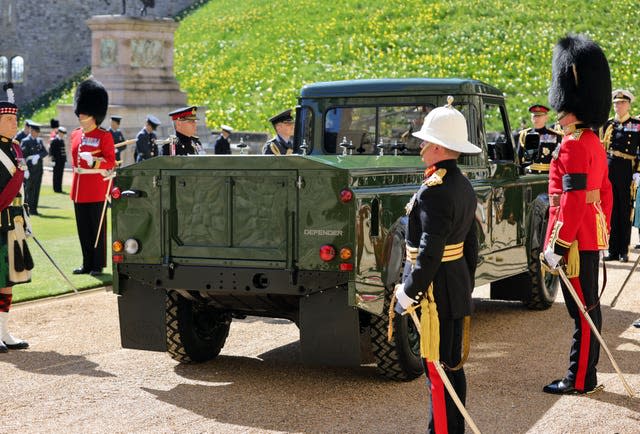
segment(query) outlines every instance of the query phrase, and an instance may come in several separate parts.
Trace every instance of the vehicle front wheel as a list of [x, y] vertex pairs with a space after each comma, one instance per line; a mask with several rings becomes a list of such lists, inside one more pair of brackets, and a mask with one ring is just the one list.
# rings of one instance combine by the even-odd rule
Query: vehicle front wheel
[[166, 316], [167, 350], [172, 358], [182, 363], [199, 362], [207, 361], [216, 357], [223, 347], [229, 332], [231, 317], [228, 313], [221, 312], [211, 308], [204, 303], [197, 302], [186, 298], [175, 291], [168, 291], [166, 305]]

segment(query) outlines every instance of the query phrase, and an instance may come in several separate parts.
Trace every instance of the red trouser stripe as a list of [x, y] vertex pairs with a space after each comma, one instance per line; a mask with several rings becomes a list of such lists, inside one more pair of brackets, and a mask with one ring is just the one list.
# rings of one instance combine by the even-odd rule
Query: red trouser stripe
[[[580, 313], [581, 334], [580, 341], [580, 346], [578, 362], [578, 368], [576, 373], [575, 386], [576, 390], [584, 390], [585, 385], [586, 373], [589, 361], [591, 334], [591, 329], [585, 317]], [[584, 297], [579, 278], [578, 277], [570, 279], [570, 280], [583, 306], [585, 306]]]
[[447, 434], [448, 432], [445, 389], [442, 380], [433, 363], [434, 362], [427, 362], [430, 384], [431, 382], [431, 395], [433, 414], [435, 433], [438, 434]]

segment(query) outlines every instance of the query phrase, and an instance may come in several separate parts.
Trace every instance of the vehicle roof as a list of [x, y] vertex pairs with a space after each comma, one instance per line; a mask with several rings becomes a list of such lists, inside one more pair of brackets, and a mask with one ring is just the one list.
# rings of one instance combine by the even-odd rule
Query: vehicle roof
[[305, 85], [301, 90], [301, 98], [322, 98], [352, 96], [379, 96], [433, 94], [482, 94], [503, 97], [503, 93], [495, 87], [478, 80], [462, 78], [404, 78], [400, 79], [379, 79], [349, 80], [326, 82], [321, 82]]

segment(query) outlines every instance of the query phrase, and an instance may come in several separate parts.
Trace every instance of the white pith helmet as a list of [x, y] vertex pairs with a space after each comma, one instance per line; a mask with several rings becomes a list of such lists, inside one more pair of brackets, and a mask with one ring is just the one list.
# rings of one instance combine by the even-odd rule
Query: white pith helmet
[[433, 109], [426, 117], [420, 130], [411, 134], [424, 141], [436, 144], [457, 152], [468, 154], [474, 154], [482, 152], [480, 148], [468, 141], [467, 123], [462, 113], [452, 106], [453, 101], [453, 97], [449, 96], [447, 105]]

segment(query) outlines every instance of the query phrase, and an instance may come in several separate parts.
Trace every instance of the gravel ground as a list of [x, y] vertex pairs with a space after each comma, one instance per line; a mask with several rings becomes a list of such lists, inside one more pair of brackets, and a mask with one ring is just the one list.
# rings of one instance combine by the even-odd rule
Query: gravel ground
[[[11, 315], [11, 331], [30, 342], [31, 349], [0, 354], [3, 394], [3, 421], [0, 432], [43, 433], [205, 432], [226, 433], [419, 433], [425, 431], [429, 395], [423, 378], [404, 384], [378, 378], [372, 366], [350, 369], [301, 366], [297, 328], [288, 321], [253, 318], [233, 322], [228, 342], [217, 360], [197, 365], [181, 365], [162, 353], [120, 349], [116, 296], [103, 289], [71, 296], [15, 305]], [[607, 388], [594, 396], [553, 396], [542, 393], [542, 385], [565, 374], [572, 326], [561, 299], [548, 310], [540, 312], [526, 311], [519, 304], [487, 300], [487, 288], [479, 288], [472, 328], [472, 347], [466, 370], [469, 386], [467, 408], [483, 433], [640, 433], [640, 398], [629, 398], [603, 350], [599, 362], [599, 380]], [[640, 330], [629, 326], [640, 314], [640, 269], [633, 276], [614, 310], [608, 306], [633, 264], [608, 263], [608, 285], [603, 299], [604, 337], [631, 387], [640, 393]], [[637, 258], [638, 250], [631, 253], [631, 262]], [[636, 231], [632, 243], [638, 243]]]

